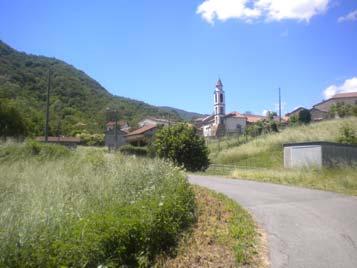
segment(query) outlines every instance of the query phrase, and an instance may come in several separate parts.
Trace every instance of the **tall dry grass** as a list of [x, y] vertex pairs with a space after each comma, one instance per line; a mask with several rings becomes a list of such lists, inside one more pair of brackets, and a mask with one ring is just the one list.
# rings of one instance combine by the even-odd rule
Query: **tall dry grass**
[[[180, 232], [194, 220], [194, 196], [183, 172], [168, 163], [159, 160], [137, 159], [116, 154], [107, 154], [100, 150], [79, 149], [75, 152], [68, 152], [59, 147], [51, 147], [50, 151], [57, 156], [48, 160], [48, 150], [37, 144], [33, 146], [13, 145], [0, 145], [0, 267], [56, 267], [63, 266], [86, 267], [130, 265], [135, 266], [139, 265], [148, 266], [157, 254], [175, 245]], [[40, 151], [47, 151], [46, 158]], [[38, 145], [40, 152], [36, 152]]]

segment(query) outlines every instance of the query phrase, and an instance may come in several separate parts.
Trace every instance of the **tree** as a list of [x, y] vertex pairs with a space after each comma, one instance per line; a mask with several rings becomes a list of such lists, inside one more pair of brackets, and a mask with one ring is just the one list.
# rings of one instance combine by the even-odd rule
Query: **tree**
[[169, 159], [175, 163], [176, 165], [183, 166], [190, 171], [199, 171], [204, 170], [209, 166], [208, 149], [203, 138], [198, 135], [195, 128], [183, 123], [165, 127], [157, 131], [152, 146], [157, 156], [162, 158]]
[[18, 110], [17, 111], [14, 107], [1, 102], [0, 103], [0, 137], [2, 137], [5, 139], [8, 137], [14, 137], [16, 138], [27, 135], [28, 125], [23, 117]]
[[310, 111], [306, 109], [302, 109], [299, 113], [298, 116], [298, 120], [300, 123], [304, 123], [306, 124], [310, 122], [311, 120], [311, 115]]

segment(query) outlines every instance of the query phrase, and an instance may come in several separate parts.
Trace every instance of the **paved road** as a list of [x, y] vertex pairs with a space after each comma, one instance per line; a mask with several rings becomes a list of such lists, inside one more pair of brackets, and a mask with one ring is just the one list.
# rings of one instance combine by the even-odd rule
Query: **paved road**
[[267, 234], [270, 253], [271, 267], [299, 267], [326, 268], [330, 267], [337, 268], [357, 268], [357, 198], [333, 193], [279, 185], [232, 179], [228, 179], [211, 176], [199, 176], [189, 175], [190, 183], [201, 185], [227, 195], [252, 212], [257, 222], [263, 227]]

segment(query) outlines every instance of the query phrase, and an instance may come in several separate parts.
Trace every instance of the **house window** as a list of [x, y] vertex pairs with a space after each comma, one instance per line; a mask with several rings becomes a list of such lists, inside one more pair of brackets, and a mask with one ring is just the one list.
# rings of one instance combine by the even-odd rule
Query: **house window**
[[242, 131], [241, 126], [240, 124], [237, 124], [237, 125], [236, 129], [237, 127], [237, 132], [240, 133], [241, 133], [241, 129]]
[[224, 100], [223, 99], [223, 94], [221, 92], [220, 97], [220, 101], [222, 104]]

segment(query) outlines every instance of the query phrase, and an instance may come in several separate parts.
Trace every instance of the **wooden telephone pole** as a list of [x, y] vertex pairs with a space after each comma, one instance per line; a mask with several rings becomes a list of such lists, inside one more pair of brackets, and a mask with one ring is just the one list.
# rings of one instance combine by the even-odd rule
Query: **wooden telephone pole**
[[279, 121], [281, 124], [281, 90], [279, 86]]
[[48, 142], [48, 138], [49, 120], [49, 111], [50, 99], [50, 95], [51, 77], [51, 71], [49, 68], [48, 73], [48, 84], [47, 93], [46, 110], [46, 114], [45, 131], [45, 141], [46, 143]]

